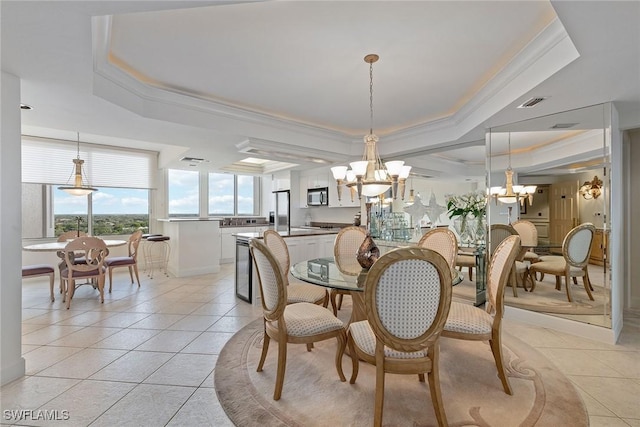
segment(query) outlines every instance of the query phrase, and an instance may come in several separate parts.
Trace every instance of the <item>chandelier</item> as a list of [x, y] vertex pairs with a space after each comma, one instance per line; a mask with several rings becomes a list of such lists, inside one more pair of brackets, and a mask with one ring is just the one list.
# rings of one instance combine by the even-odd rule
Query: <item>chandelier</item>
[[[77, 157], [73, 159], [74, 167], [74, 171], [71, 173], [74, 178], [74, 185], [70, 187], [70, 185], [58, 187], [58, 189], [62, 190], [71, 195], [78, 196], [85, 196], [99, 189], [91, 187], [87, 184], [83, 184], [83, 178], [82, 167], [84, 160], [80, 159], [80, 146], [79, 131], [77, 134]], [[68, 183], [71, 179], [70, 176]]]
[[369, 134], [364, 137], [365, 150], [361, 161], [350, 162], [351, 170], [346, 166], [337, 166], [331, 168], [337, 187], [338, 199], [341, 200], [343, 185], [352, 190], [356, 188], [359, 200], [364, 195], [368, 197], [378, 196], [392, 187], [392, 197], [396, 200], [399, 188], [402, 199], [404, 199], [405, 184], [412, 166], [405, 166], [403, 161], [389, 161], [383, 164], [379, 156], [376, 145], [379, 139], [373, 132], [373, 63], [378, 62], [379, 56], [375, 54], [369, 54], [364, 57], [364, 61], [369, 64], [370, 89], [370, 127]]
[[529, 205], [532, 205], [533, 195], [538, 187], [534, 185], [529, 185], [525, 186], [521, 185], [515, 185], [513, 182], [513, 175], [514, 173], [511, 166], [511, 144], [510, 139], [511, 135], [509, 131], [508, 138], [508, 167], [505, 171], [506, 179], [506, 183], [505, 187], [491, 187], [490, 191], [490, 195], [496, 199], [496, 205], [498, 201], [504, 204], [512, 204], [518, 202], [523, 206], [528, 199]]

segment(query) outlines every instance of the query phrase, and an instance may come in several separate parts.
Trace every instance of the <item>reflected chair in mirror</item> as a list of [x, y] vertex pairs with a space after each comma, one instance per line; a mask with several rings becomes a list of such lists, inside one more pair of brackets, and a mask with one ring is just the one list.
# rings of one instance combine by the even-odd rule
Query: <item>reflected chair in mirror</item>
[[528, 261], [532, 263], [539, 261], [539, 255], [535, 253], [534, 248], [538, 243], [538, 232], [536, 227], [531, 221], [525, 220], [517, 220], [511, 224], [520, 236], [523, 247], [528, 247], [524, 253], [522, 261]]
[[139, 288], [140, 287], [140, 283], [137, 260], [138, 251], [143, 232], [140, 229], [132, 233], [128, 240], [128, 256], [110, 257], [106, 259], [105, 264], [108, 269], [109, 275], [109, 291], [111, 294], [112, 288], [112, 281], [113, 283], [112, 273], [114, 268], [124, 267], [128, 268], [132, 285], [134, 282], [133, 273], [135, 273], [136, 280]]
[[30, 265], [22, 266], [22, 279], [29, 278], [47, 276], [49, 277], [50, 285], [50, 296], [51, 302], [55, 302], [54, 291], [53, 291], [55, 276], [55, 271], [53, 267], [49, 265], [45, 264], [39, 264], [35, 265]]
[[[522, 283], [526, 292], [527, 288], [526, 286], [527, 272], [527, 264], [522, 261], [522, 257], [524, 256], [524, 250], [521, 248], [519, 253], [516, 257], [510, 270], [510, 276], [507, 285], [512, 287], [514, 297], [517, 297], [518, 278]], [[490, 256], [504, 239], [512, 235], [519, 235], [515, 228], [513, 226], [504, 224], [492, 224], [490, 228], [490, 245], [489, 252]]]
[[[105, 260], [109, 253], [109, 251], [105, 243], [102, 239], [95, 237], [83, 236], [75, 239], [67, 244], [62, 252], [64, 259], [64, 265], [61, 271], [61, 278], [66, 284], [65, 288], [66, 292], [63, 295], [63, 303], [66, 298], [66, 309], [70, 308], [71, 300], [75, 292], [77, 280], [96, 279], [96, 286], [99, 292], [101, 303], [104, 303]], [[74, 262], [79, 255], [85, 259], [85, 263], [78, 263]]]
[[594, 300], [591, 290], [592, 290], [588, 272], [588, 263], [591, 250], [591, 245], [595, 232], [595, 226], [590, 223], [585, 223], [574, 228], [564, 237], [562, 248], [562, 257], [544, 258], [529, 267], [529, 274], [533, 281], [532, 292], [535, 288], [536, 282], [536, 273], [553, 274], [556, 278], [556, 288], [561, 289], [561, 277], [565, 277], [565, 285], [567, 297], [569, 302], [573, 301], [570, 278], [582, 277], [584, 288], [590, 300]]
[[[57, 242], [66, 242], [71, 241], [76, 238], [88, 235], [84, 232], [76, 230], [72, 230], [70, 231], [64, 232], [57, 238]], [[62, 294], [65, 292], [63, 280], [60, 274], [60, 293]], [[86, 261], [81, 257], [77, 257], [75, 260], [76, 263], [83, 263]], [[64, 264], [62, 260], [58, 266], [60, 272]]]
[[271, 339], [275, 340], [278, 345], [277, 372], [273, 400], [279, 400], [282, 393], [286, 368], [287, 348], [288, 343], [297, 344], [307, 344], [307, 349], [313, 343], [333, 338], [337, 338], [337, 349], [335, 359], [336, 367], [340, 381], [346, 381], [342, 369], [342, 357], [346, 344], [346, 333], [343, 322], [337, 318], [326, 308], [313, 303], [302, 302], [291, 304], [287, 304], [287, 293], [290, 286], [286, 285], [280, 262], [274, 255], [268, 246], [258, 239], [251, 239], [250, 244], [250, 249], [259, 282], [264, 324], [264, 338], [260, 360], [257, 369], [257, 373], [262, 371]]
[[439, 341], [451, 304], [452, 291], [451, 268], [440, 254], [432, 250], [415, 246], [397, 249], [385, 254], [376, 261], [368, 272], [365, 285], [365, 306], [368, 319], [350, 324], [347, 338], [353, 367], [350, 383], [354, 384], [357, 378], [360, 359], [376, 366], [376, 384], [374, 410], [374, 426], [381, 426], [383, 417], [385, 373], [406, 374], [418, 374], [420, 381], [424, 381], [424, 374], [427, 374], [431, 399], [439, 426], [447, 425], [439, 378]]
[[[357, 275], [362, 269], [357, 261], [357, 253], [366, 236], [366, 232], [364, 228], [357, 226], [349, 226], [341, 229], [334, 242], [334, 259], [339, 270], [344, 274]], [[331, 289], [330, 295], [331, 304], [334, 315], [337, 315], [337, 311], [341, 308], [344, 295], [350, 295], [349, 291], [335, 289]], [[350, 262], [352, 258], [355, 264]]]
[[483, 341], [488, 341], [492, 351], [499, 377], [502, 383], [505, 393], [512, 395], [512, 390], [506, 374], [501, 341], [501, 326], [504, 309], [504, 290], [510, 275], [511, 267], [520, 250], [520, 237], [516, 235], [510, 235], [501, 242], [494, 250], [489, 263], [487, 278], [487, 294], [486, 311], [465, 303], [453, 302], [441, 336], [457, 339]]
[[305, 302], [321, 305], [325, 307], [328, 305], [328, 294], [326, 289], [322, 287], [300, 281], [290, 276], [290, 258], [288, 248], [285, 240], [277, 231], [271, 230], [266, 230], [263, 235], [264, 241], [280, 264], [284, 282], [287, 287], [287, 303], [292, 304], [294, 303]]
[[463, 268], [467, 266], [468, 272], [468, 277], [470, 281], [473, 280], [473, 270], [476, 266], [476, 260], [475, 255], [471, 252], [459, 252], [456, 256], [455, 264], [459, 269], [462, 273]]
[[[418, 243], [418, 246], [433, 250], [437, 252], [445, 258], [452, 272], [452, 278], [457, 276], [457, 271], [455, 270], [458, 247], [458, 241], [454, 232], [447, 228], [437, 228], [429, 231], [422, 236]], [[475, 256], [472, 255], [475, 263]]]

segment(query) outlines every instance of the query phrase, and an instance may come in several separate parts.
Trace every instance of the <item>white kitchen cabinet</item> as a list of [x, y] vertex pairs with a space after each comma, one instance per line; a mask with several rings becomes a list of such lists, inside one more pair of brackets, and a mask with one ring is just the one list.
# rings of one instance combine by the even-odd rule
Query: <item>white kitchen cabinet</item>
[[277, 173], [273, 175], [272, 182], [272, 191], [276, 191], [291, 190], [291, 181], [289, 172], [280, 172], [282, 173]]
[[235, 249], [236, 242], [234, 234], [238, 233], [247, 232], [253, 232], [253, 227], [221, 227], [220, 230], [221, 237], [220, 248], [220, 263], [234, 263], [236, 254]]

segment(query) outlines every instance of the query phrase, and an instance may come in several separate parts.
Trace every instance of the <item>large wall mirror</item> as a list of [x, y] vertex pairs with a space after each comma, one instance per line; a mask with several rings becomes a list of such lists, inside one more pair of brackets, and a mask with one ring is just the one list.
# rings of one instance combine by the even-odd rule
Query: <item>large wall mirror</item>
[[[603, 104], [546, 116], [492, 128], [486, 134], [489, 199], [487, 221], [490, 229], [493, 224], [513, 224], [517, 221], [525, 221], [524, 225], [532, 224], [537, 234], [537, 242], [523, 258], [517, 269], [517, 293], [507, 287], [504, 302], [509, 306], [605, 327], [611, 329], [611, 295], [610, 266], [613, 261], [608, 250], [611, 245], [610, 224], [611, 105]], [[568, 285], [559, 265], [565, 265], [567, 257], [580, 258], [585, 251], [589, 252], [585, 268], [571, 266], [571, 276]], [[596, 233], [582, 232], [574, 235], [570, 232], [580, 225], [588, 223], [593, 224]], [[506, 197], [508, 170], [512, 171], [512, 188], [517, 197]], [[499, 233], [488, 233], [488, 248], [500, 238]], [[589, 281], [584, 285], [585, 271]], [[536, 286], [530, 292], [533, 278]], [[532, 268], [538, 262], [546, 263]], [[522, 272], [530, 268], [528, 275]], [[570, 294], [565, 290], [570, 285]], [[593, 297], [591, 301], [587, 287]]]

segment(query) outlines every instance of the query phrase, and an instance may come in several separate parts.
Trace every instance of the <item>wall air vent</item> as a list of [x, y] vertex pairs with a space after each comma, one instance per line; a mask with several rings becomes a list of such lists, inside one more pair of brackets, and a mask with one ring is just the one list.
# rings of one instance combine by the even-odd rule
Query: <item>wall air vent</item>
[[575, 126], [579, 123], [559, 123], [552, 126], [551, 125], [551, 129], [567, 129]]
[[548, 98], [546, 97], [535, 97], [526, 101], [517, 107], [518, 108], [529, 108], [533, 107], [544, 100]]

